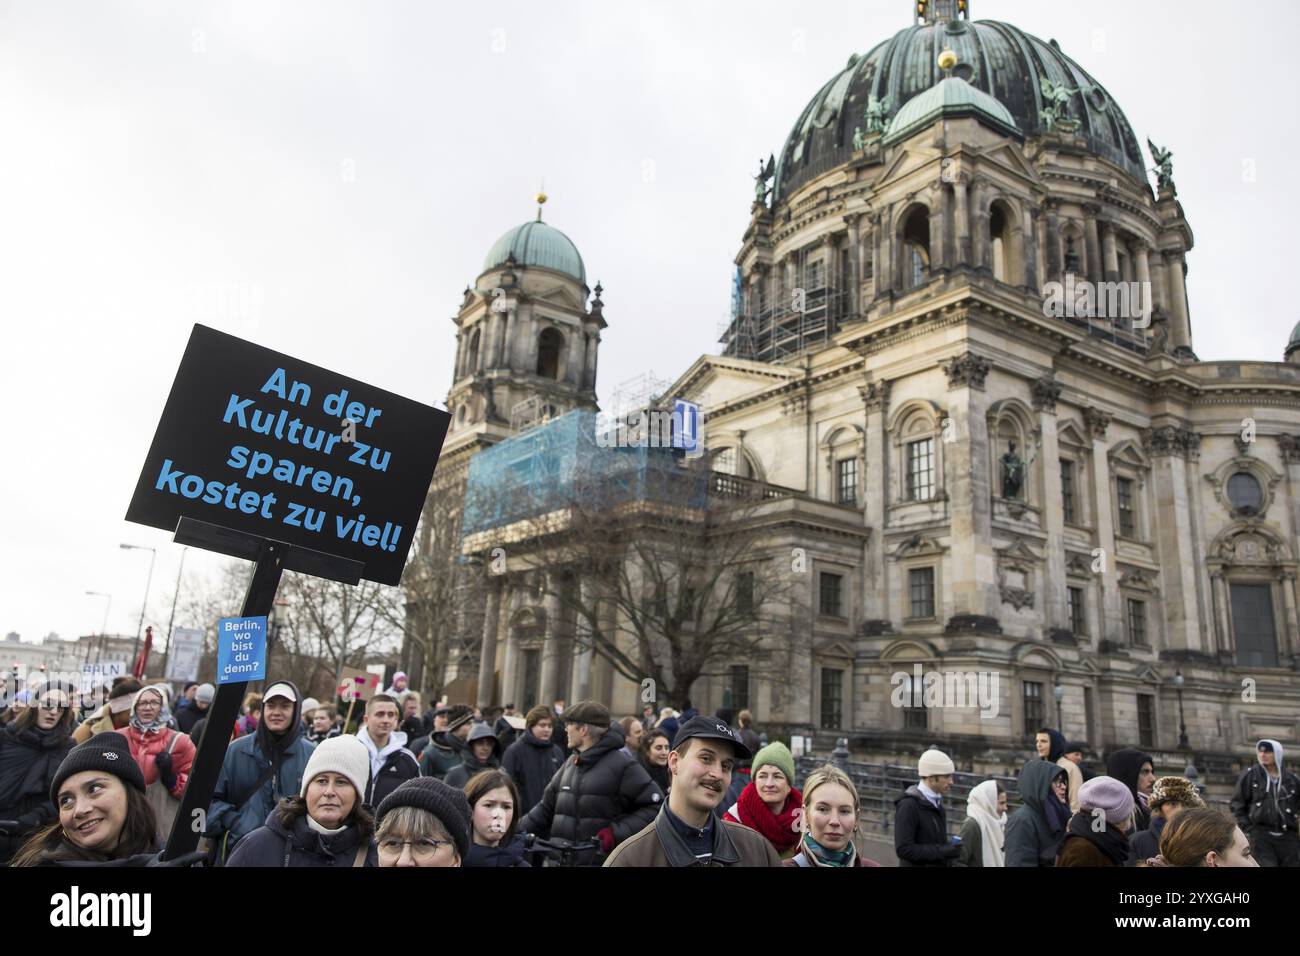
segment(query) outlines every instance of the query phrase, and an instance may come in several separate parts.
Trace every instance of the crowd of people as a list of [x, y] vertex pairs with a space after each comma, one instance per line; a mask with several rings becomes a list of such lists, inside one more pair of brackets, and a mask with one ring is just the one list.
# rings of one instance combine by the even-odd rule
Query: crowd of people
[[[200, 851], [163, 862], [159, 851], [180, 806], [215, 694], [212, 684], [187, 684], [174, 705], [167, 685], [122, 678], [89, 706], [80, 706], [76, 689], [56, 681], [15, 696], [0, 718], [0, 861], [9, 865], [416, 866], [520, 867], [557, 865], [627, 867], [723, 866], [878, 867], [864, 852], [861, 795], [851, 775], [829, 763], [797, 779], [795, 758], [784, 743], [758, 735], [750, 712], [702, 714], [687, 705], [617, 718], [600, 702], [539, 704], [520, 716], [512, 705], [484, 711], [463, 703], [427, 707], [400, 673], [347, 719], [333, 706], [303, 696], [291, 680], [269, 680], [260, 694], [249, 694], [235, 723], [203, 823]], [[941, 750], [929, 749], [917, 761], [916, 781], [894, 800], [893, 836], [899, 865], [981, 867], [1191, 867], [1300, 865], [1296, 814], [1300, 780], [1284, 768], [1281, 742], [1259, 740], [1255, 763], [1238, 779], [1229, 814], [1208, 807], [1194, 783], [1181, 776], [1156, 777], [1151, 756], [1131, 747], [1111, 752], [1102, 775], [1083, 766], [1084, 745], [1043, 727], [1018, 778], [1019, 806], [1009, 815], [1007, 790], [994, 778], [970, 787], [961, 832], [952, 835], [948, 817], [956, 764]]]

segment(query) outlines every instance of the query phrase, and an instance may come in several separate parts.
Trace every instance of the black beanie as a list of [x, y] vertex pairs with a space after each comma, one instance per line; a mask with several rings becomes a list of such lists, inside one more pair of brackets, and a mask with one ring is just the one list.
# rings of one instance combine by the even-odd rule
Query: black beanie
[[385, 815], [398, 807], [413, 807], [427, 811], [439, 819], [456, 845], [460, 859], [464, 863], [469, 853], [472, 813], [464, 792], [452, 787], [433, 777], [421, 777], [408, 780], [400, 785], [379, 803], [376, 814], [376, 830], [380, 825]]
[[87, 771], [99, 770], [118, 777], [125, 783], [134, 786], [143, 793], [146, 788], [144, 776], [131, 753], [126, 735], [113, 731], [97, 733], [87, 741], [70, 750], [55, 775], [50, 790], [50, 798], [57, 808], [59, 788], [70, 776]]

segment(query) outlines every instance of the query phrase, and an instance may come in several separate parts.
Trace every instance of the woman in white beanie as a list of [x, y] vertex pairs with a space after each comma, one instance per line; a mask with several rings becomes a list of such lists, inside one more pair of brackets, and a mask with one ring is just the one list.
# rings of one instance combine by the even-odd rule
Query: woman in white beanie
[[369, 781], [370, 759], [366, 747], [357, 737], [349, 735], [328, 739], [315, 748], [308, 761], [300, 795], [283, 798], [267, 818], [266, 823], [240, 840], [226, 865], [234, 867], [355, 867], [379, 865], [374, 840], [374, 817], [361, 801]]
[[957, 865], [968, 867], [1005, 867], [1004, 849], [1007, 797], [1005, 790], [995, 780], [986, 780], [972, 789], [967, 796], [967, 815], [960, 834], [961, 842]]

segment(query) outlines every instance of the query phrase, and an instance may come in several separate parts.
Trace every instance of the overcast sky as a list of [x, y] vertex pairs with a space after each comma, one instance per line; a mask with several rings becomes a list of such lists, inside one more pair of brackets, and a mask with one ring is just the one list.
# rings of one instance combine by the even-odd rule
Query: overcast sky
[[[670, 380], [715, 344], [728, 305], [731, 264], [748, 219], [756, 160], [778, 150], [805, 103], [846, 61], [911, 23], [911, 0], [824, 2], [539, 3], [347, 2], [142, 3], [0, 0], [0, 321], [5, 433], [0, 561], [0, 632], [71, 635], [99, 631], [105, 604], [86, 589], [113, 594], [109, 631], [135, 634], [150, 555], [118, 549], [121, 541], [159, 549], [146, 622], [166, 627], [181, 550], [166, 533], [121, 520], [193, 322], [202, 322], [426, 403], [442, 403], [450, 386], [455, 310], [495, 238], [535, 213], [532, 196], [544, 178], [547, 221], [569, 235], [607, 291], [598, 393], [606, 401], [623, 381], [648, 371]], [[1296, 69], [1289, 42], [1300, 19], [1296, 5], [1271, 5], [1266, 23], [1217, 2], [972, 0], [974, 17], [1008, 21], [1060, 45], [1111, 91], [1139, 136], [1173, 149], [1179, 195], [1197, 237], [1188, 275], [1196, 349], [1202, 358], [1278, 360], [1294, 322], [1295, 254]], [[222, 559], [191, 551], [186, 567], [211, 568]]]

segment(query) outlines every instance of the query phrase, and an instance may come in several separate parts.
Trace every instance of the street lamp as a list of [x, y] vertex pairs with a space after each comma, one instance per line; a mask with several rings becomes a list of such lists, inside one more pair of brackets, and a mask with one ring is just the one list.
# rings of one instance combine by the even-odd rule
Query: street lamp
[[133, 663], [138, 655], [140, 641], [143, 630], [143, 622], [145, 614], [153, 569], [156, 558], [156, 549], [147, 547], [121, 543], [120, 548], [126, 550], [139, 550], [151, 552], [151, 562], [146, 584], [145, 596], [141, 611], [137, 634], [132, 654]]
[[[102, 654], [102, 641], [106, 630], [107, 620], [111, 606], [112, 597], [111, 594], [86, 590], [85, 594], [89, 596], [95, 596], [107, 598], [103, 620], [100, 631], [101, 647]], [[88, 662], [90, 651], [90, 646], [94, 643], [92, 639], [87, 645], [86, 657], [83, 663]]]
[[1064, 732], [1064, 716], [1062, 708], [1063, 700], [1065, 696], [1065, 689], [1058, 679], [1053, 688], [1053, 694], [1057, 707], [1057, 722], [1063, 734]]
[[1186, 731], [1183, 698], [1183, 688], [1185, 680], [1180, 670], [1176, 670], [1173, 680], [1176, 689], [1178, 701], [1180, 722], [1179, 749], [1186, 750], [1190, 747]]

